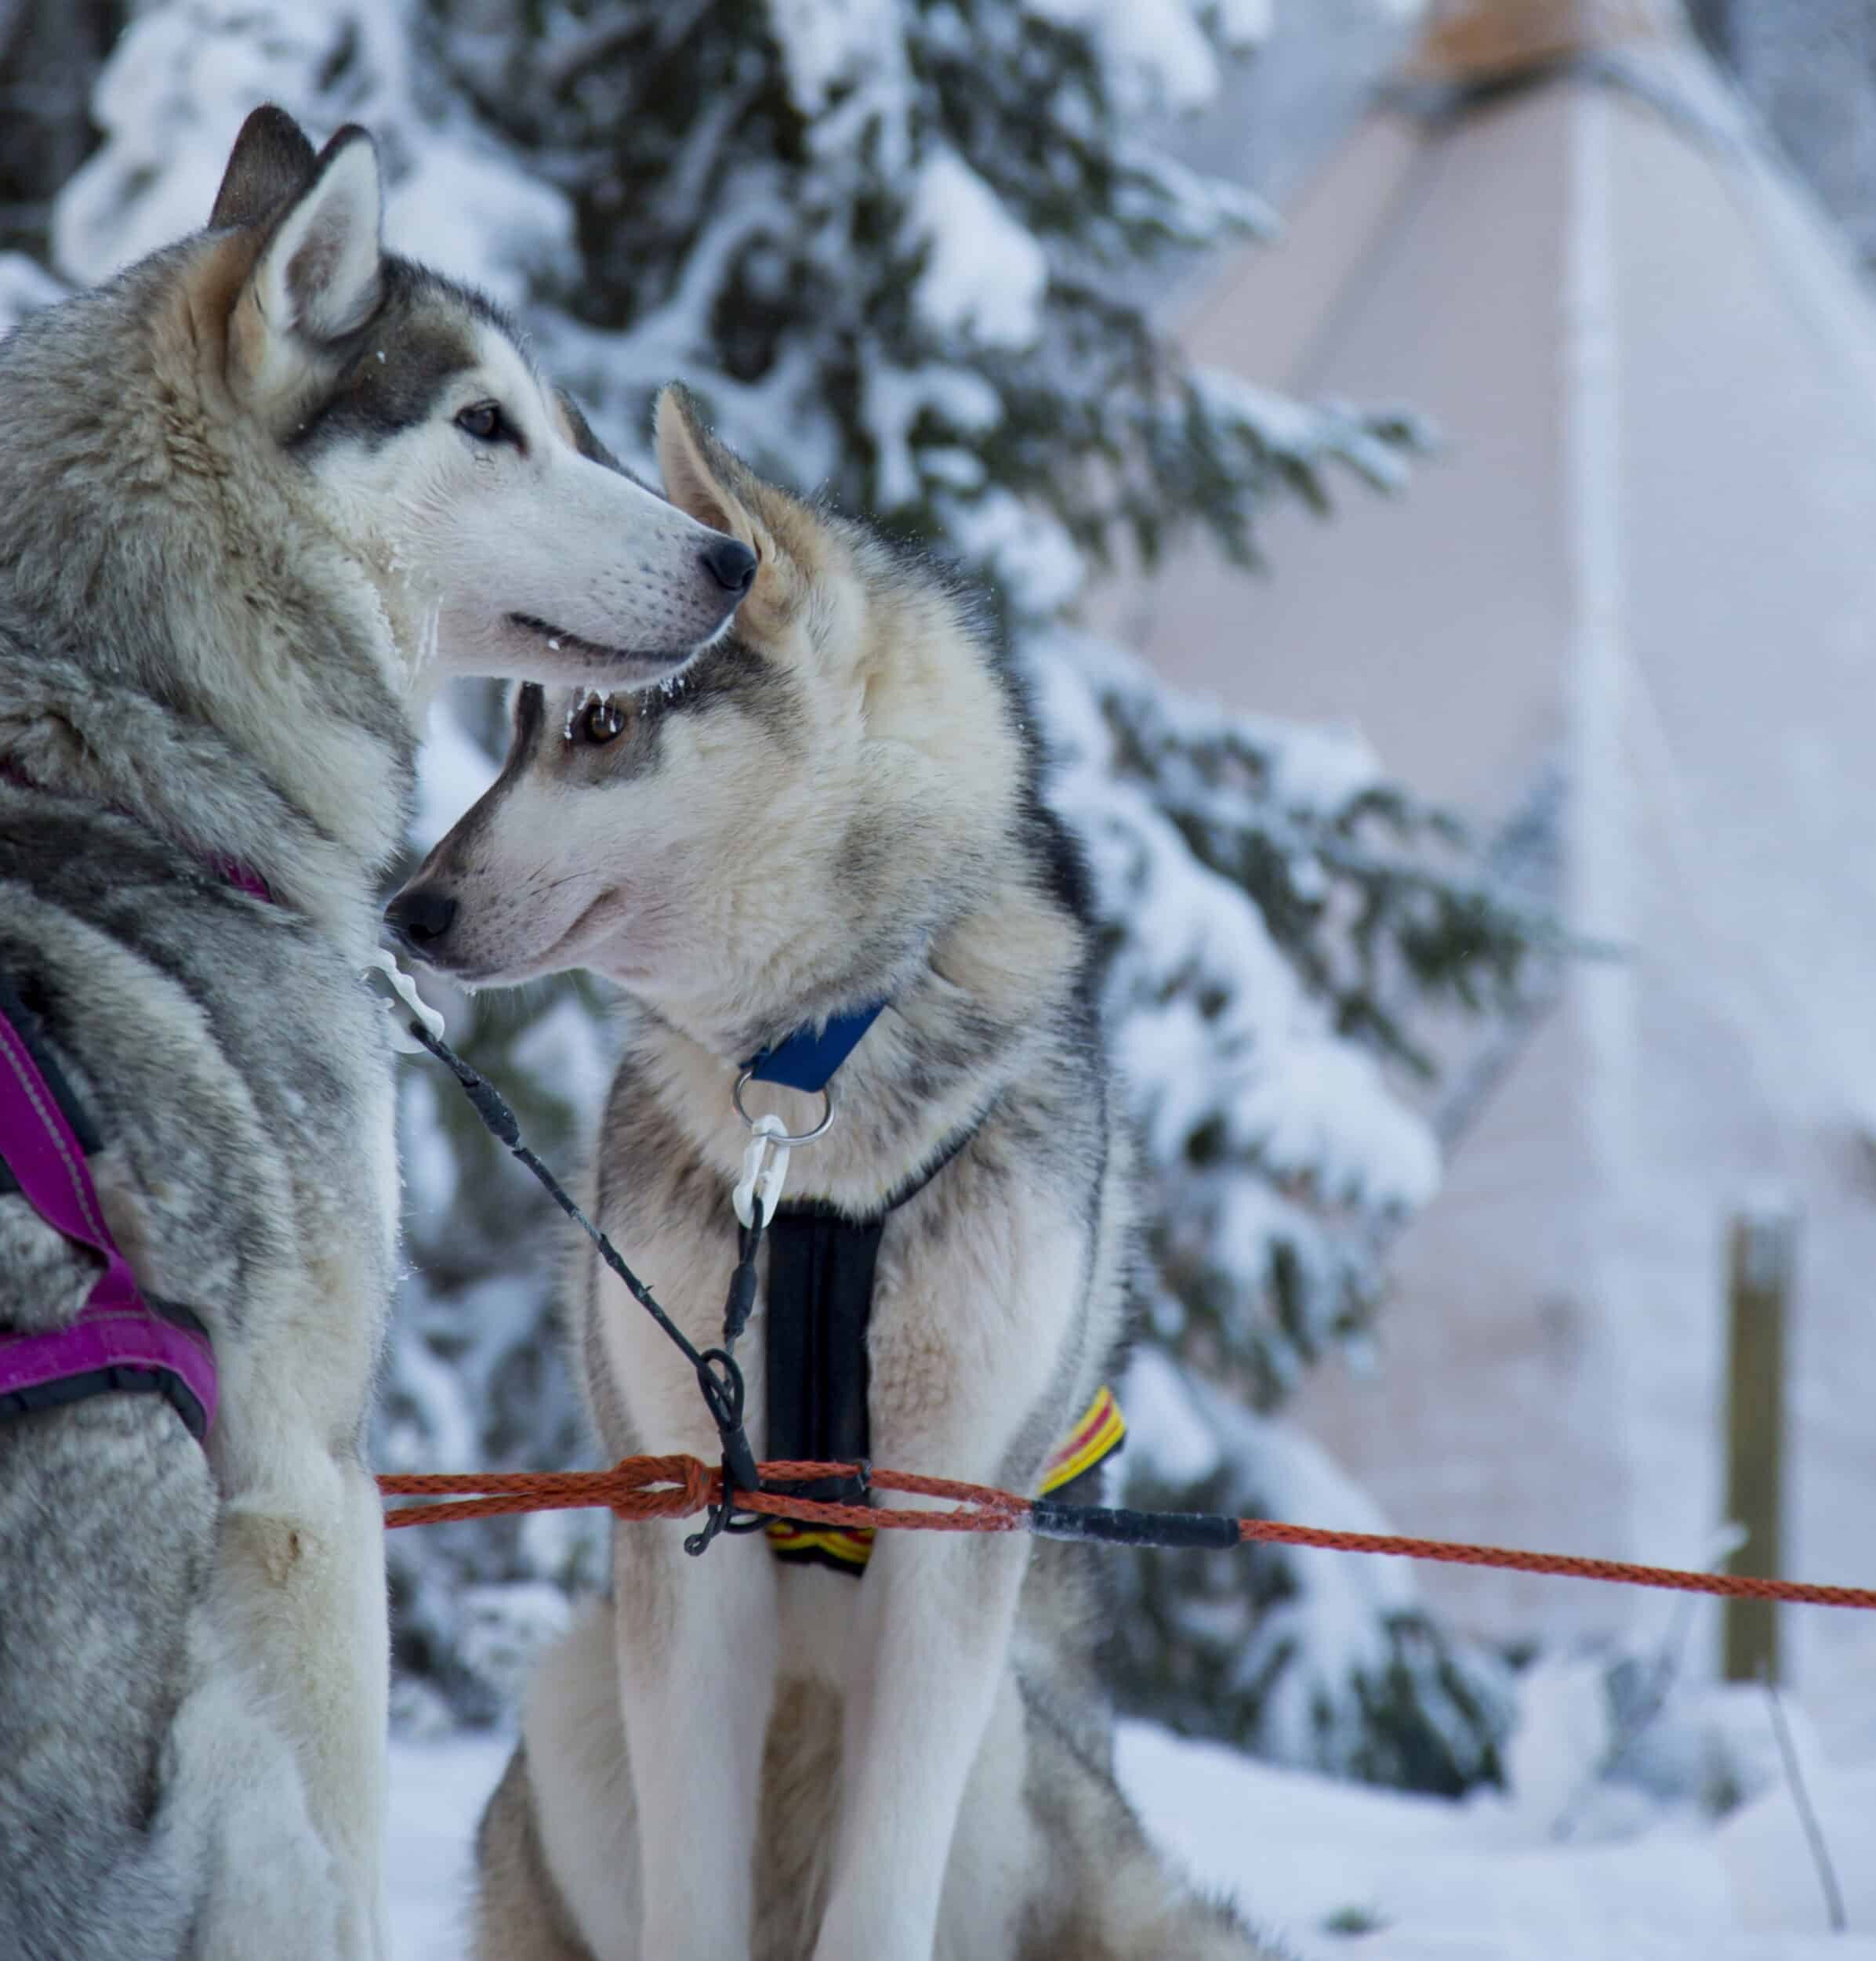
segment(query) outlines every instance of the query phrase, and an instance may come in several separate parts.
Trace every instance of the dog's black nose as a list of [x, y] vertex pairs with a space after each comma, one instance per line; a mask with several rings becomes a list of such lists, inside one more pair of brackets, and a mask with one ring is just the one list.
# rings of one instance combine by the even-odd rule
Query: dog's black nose
[[726, 535], [714, 541], [702, 552], [703, 564], [713, 578], [725, 591], [739, 596], [747, 593], [753, 582], [757, 564], [757, 554], [741, 542]]
[[434, 888], [419, 886], [401, 892], [386, 908], [385, 916], [393, 931], [412, 947], [420, 949], [434, 944], [446, 934], [459, 910], [456, 899]]

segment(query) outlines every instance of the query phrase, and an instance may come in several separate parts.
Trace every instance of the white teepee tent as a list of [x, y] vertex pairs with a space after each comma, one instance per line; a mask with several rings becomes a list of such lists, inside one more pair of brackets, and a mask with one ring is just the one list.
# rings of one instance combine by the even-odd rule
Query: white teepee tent
[[[1876, 1566], [1876, 326], [1830, 234], [1664, 5], [1477, 0], [1439, 9], [1412, 63], [1300, 201], [1279, 249], [1246, 254], [1192, 308], [1185, 338], [1196, 355], [1260, 381], [1426, 411], [1448, 444], [1398, 502], [1348, 497], [1333, 524], [1273, 521], [1261, 581], [1194, 550], [1098, 604], [1174, 683], [1247, 709], [1359, 725], [1399, 778], [1492, 821], [1533, 811], [1551, 785], [1558, 904], [1572, 926], [1628, 956], [1573, 967], [1456, 1146], [1444, 1194], [1402, 1239], [1375, 1383], [1319, 1371], [1299, 1412], [1382, 1498], [1402, 1528], [1682, 1563], [1704, 1557], [1720, 1518], [1725, 1222], [1769, 1186], [1802, 1211], [1791, 1373], [1787, 1570], [1867, 1584]], [[1428, 1575], [1452, 1604], [1498, 1631], [1624, 1619], [1637, 1597], [1500, 1575]], [[1876, 1666], [1876, 1626], [1818, 1611], [1787, 1622], [1809, 1687]]]

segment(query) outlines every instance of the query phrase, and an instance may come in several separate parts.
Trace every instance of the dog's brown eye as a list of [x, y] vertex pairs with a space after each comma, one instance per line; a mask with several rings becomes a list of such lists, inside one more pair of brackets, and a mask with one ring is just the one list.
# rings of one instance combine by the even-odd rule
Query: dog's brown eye
[[483, 402], [460, 411], [455, 419], [458, 426], [478, 441], [492, 444], [502, 440], [507, 430], [500, 408], [494, 402]]
[[583, 739], [593, 745], [602, 746], [613, 741], [623, 731], [626, 720], [624, 712], [612, 699], [606, 698], [590, 701], [581, 716], [579, 725]]

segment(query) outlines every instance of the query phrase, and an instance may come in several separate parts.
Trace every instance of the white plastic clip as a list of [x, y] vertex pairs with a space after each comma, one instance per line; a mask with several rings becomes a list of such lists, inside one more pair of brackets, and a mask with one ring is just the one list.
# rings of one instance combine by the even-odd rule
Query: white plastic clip
[[392, 1020], [394, 1046], [401, 1053], [412, 1054], [426, 1053], [410, 1032], [408, 1024], [412, 1018], [421, 1021], [435, 1038], [443, 1040], [446, 1026], [443, 1014], [422, 999], [410, 975], [401, 967], [394, 954], [382, 946], [376, 949], [363, 971], [368, 980], [375, 974], [380, 976], [394, 998], [386, 1002]]
[[753, 1201], [760, 1197], [764, 1225], [773, 1220], [782, 1194], [791, 1151], [786, 1128], [779, 1118], [770, 1113], [757, 1118], [752, 1125], [752, 1137], [744, 1154], [742, 1177], [732, 1191], [733, 1208], [741, 1224], [746, 1228], [753, 1223]]

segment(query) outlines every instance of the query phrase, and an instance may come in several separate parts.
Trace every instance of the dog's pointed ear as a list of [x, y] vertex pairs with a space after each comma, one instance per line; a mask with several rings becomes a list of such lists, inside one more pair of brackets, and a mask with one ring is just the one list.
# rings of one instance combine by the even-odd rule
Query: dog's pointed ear
[[298, 194], [312, 173], [316, 160], [313, 145], [294, 118], [274, 104], [264, 104], [249, 113], [236, 139], [209, 223], [212, 230], [244, 227], [259, 223]]
[[350, 125], [336, 133], [318, 156], [299, 194], [278, 217], [236, 302], [230, 334], [230, 375], [252, 399], [291, 390], [339, 340], [365, 325], [376, 309], [383, 291], [382, 189], [376, 148], [367, 131]]
[[297, 198], [281, 217], [254, 270], [252, 283], [264, 316], [275, 332], [293, 332], [317, 343], [331, 343], [361, 327], [376, 309], [381, 292], [383, 194], [376, 147], [368, 132], [354, 124], [339, 130], [315, 160], [312, 176]]
[[704, 422], [697, 401], [681, 384], [672, 383], [660, 392], [655, 410], [655, 448], [665, 493], [670, 501], [699, 522], [760, 548], [767, 535], [750, 495], [757, 481], [746, 466], [717, 438]]

